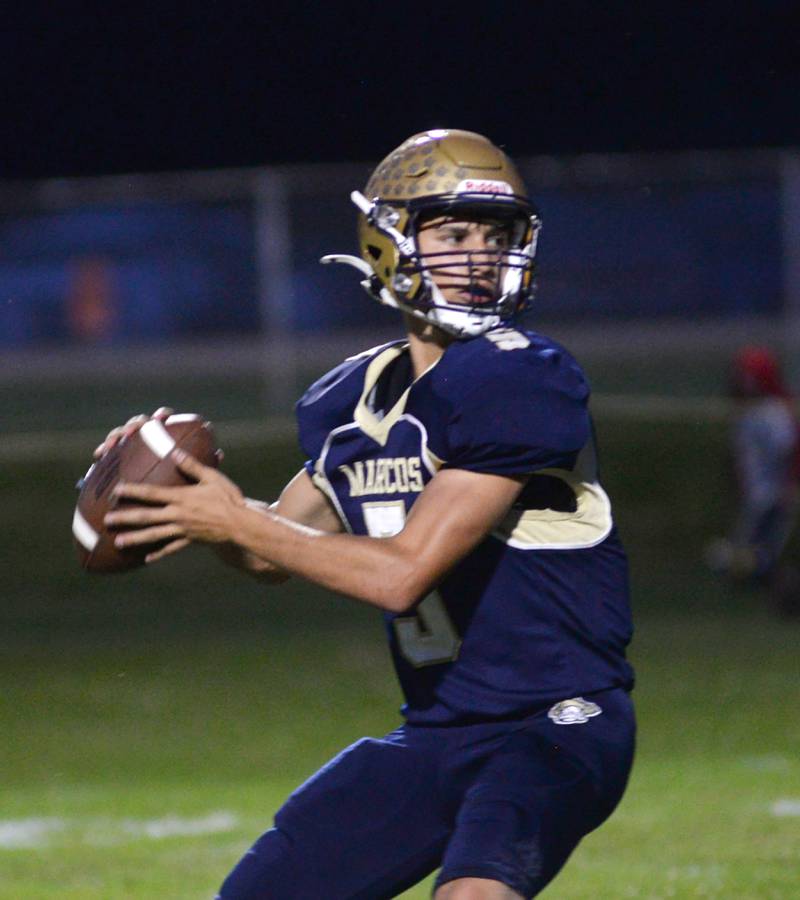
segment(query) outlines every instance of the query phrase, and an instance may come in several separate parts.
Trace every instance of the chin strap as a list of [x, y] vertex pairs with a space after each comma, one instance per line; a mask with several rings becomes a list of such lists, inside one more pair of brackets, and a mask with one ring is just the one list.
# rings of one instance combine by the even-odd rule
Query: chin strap
[[368, 279], [374, 278], [374, 272], [371, 266], [361, 258], [346, 254], [329, 254], [320, 258], [320, 263], [324, 264], [339, 263], [349, 265], [355, 268]]

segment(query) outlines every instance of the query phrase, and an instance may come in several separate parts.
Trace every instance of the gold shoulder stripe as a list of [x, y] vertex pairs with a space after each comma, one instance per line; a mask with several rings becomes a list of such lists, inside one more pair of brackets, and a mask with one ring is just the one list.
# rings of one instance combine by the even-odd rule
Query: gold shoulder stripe
[[577, 509], [573, 512], [566, 512], [549, 509], [511, 510], [493, 532], [494, 536], [510, 546], [521, 550], [566, 549], [578, 549], [592, 547], [602, 542], [609, 534], [613, 525], [610, 500], [599, 483], [583, 481], [576, 473], [560, 469], [546, 469], [535, 473], [530, 477], [545, 476], [556, 477], [567, 483], [575, 494]]

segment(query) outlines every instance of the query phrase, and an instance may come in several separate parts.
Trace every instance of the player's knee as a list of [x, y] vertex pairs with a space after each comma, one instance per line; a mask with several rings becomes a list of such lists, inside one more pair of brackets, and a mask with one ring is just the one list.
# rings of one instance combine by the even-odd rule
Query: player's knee
[[467, 877], [452, 880], [440, 886], [435, 892], [434, 900], [523, 900], [523, 896], [501, 882], [492, 879]]

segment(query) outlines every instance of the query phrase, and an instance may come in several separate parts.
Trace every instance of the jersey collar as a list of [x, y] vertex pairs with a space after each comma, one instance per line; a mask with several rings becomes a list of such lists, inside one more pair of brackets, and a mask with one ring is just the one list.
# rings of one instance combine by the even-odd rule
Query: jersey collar
[[385, 369], [401, 355], [408, 352], [408, 343], [391, 345], [381, 352], [371, 361], [366, 370], [362, 392], [355, 408], [354, 421], [365, 434], [384, 447], [391, 429], [404, 413], [410, 389], [436, 366], [438, 359], [414, 380], [382, 418], [378, 418], [369, 407], [368, 398]]

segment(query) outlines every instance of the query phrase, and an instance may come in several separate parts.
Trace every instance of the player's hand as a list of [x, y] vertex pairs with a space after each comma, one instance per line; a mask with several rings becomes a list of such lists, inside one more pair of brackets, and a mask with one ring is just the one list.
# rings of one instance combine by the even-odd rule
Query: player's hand
[[145, 504], [115, 510], [107, 514], [105, 522], [108, 526], [134, 528], [117, 536], [115, 543], [119, 548], [168, 540], [169, 544], [145, 558], [148, 564], [177, 551], [194, 541], [215, 544], [233, 541], [236, 515], [247, 506], [241, 490], [229, 479], [217, 470], [203, 465], [182, 450], [173, 450], [172, 457], [178, 468], [196, 483], [175, 488], [141, 484], [119, 483], [112, 493], [118, 498]]
[[139, 414], [130, 418], [124, 425], [113, 428], [93, 452], [93, 458], [98, 459], [123, 439], [133, 435], [150, 419], [156, 419], [163, 422], [175, 411], [171, 408], [161, 406], [150, 416]]

